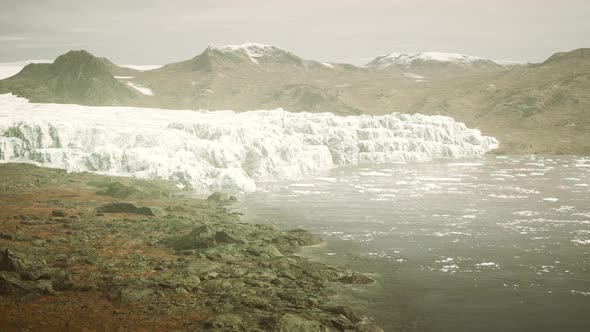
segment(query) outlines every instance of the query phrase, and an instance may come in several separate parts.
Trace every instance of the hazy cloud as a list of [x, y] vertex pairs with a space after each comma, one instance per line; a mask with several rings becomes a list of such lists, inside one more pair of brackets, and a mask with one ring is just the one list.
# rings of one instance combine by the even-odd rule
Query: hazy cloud
[[274, 44], [294, 52], [304, 57], [324, 61], [360, 62], [388, 52], [409, 52], [432, 51], [458, 52], [496, 59], [507, 59], [523, 61], [540, 61], [555, 52], [587, 46], [587, 37], [590, 30], [590, 2], [585, 0], [549, 0], [545, 1], [519, 0], [474, 1], [470, 0], [357, 0], [292, 1], [272, 0], [235, 1], [227, 0], [183, 0], [171, 1], [151, 0], [131, 1], [107, 0], [99, 1], [81, 0], [75, 1], [53, 0], [2, 0], [0, 4], [0, 42], [7, 44], [0, 50], [0, 62], [31, 58], [52, 58], [75, 47], [83, 47], [96, 54], [123, 63], [165, 63], [193, 57], [210, 44], [239, 44], [247, 41]]
[[29, 39], [28, 37], [16, 36], [0, 36], [0, 42], [8, 42], [21, 41]]

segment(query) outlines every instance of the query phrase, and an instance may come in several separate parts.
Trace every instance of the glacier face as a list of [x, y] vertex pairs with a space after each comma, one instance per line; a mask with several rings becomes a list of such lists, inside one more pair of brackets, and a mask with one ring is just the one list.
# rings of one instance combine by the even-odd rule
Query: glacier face
[[281, 110], [244, 112], [143, 109], [130, 107], [94, 107], [74, 105], [30, 103], [24, 99], [7, 94], [0, 96], [0, 162], [33, 162], [45, 166], [61, 168], [74, 172], [88, 171], [145, 178], [161, 178], [175, 181], [182, 185], [189, 185], [200, 191], [220, 190], [255, 191], [255, 181], [284, 177], [296, 177], [330, 167], [362, 163], [378, 163], [404, 161], [425, 161], [441, 157], [471, 157], [480, 155], [496, 147], [498, 143], [494, 138], [482, 136], [478, 130], [470, 129], [448, 117], [438, 116], [410, 115], [395, 113], [382, 116], [355, 116], [341, 117], [328, 113], [292, 113]]

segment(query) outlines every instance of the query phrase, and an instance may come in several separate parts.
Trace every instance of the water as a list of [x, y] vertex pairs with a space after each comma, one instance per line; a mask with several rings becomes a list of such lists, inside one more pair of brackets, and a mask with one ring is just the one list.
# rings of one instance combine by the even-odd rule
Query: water
[[385, 330], [428, 331], [590, 331], [590, 158], [543, 156], [487, 156], [479, 159], [345, 167], [303, 179], [259, 184], [265, 190], [244, 196], [239, 208], [250, 221], [274, 223], [285, 228], [302, 227], [323, 235], [328, 241], [328, 246], [315, 250], [315, 257], [329, 263], [344, 264], [363, 271], [375, 273], [377, 284], [366, 289], [352, 290], [338, 299], [345, 302], [355, 298], [355, 305], [375, 317]]

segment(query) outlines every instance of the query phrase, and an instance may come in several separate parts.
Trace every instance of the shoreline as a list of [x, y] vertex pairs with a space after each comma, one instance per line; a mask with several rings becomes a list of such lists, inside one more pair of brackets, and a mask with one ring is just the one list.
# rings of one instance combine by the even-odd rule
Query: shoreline
[[7, 331], [72, 329], [191, 330], [199, 329], [256, 331], [265, 330], [290, 331], [297, 329], [313, 331], [382, 331], [366, 318], [347, 306], [331, 303], [338, 285], [364, 285], [372, 283], [372, 279], [346, 268], [330, 266], [298, 255], [302, 247], [321, 244], [323, 240], [304, 230], [283, 231], [273, 226], [239, 222], [239, 213], [232, 213], [228, 208], [232, 201], [227, 195], [213, 195], [208, 200], [196, 199], [166, 181], [115, 177], [88, 173], [71, 173], [58, 169], [8, 163], [0, 165], [0, 250], [0, 326]]

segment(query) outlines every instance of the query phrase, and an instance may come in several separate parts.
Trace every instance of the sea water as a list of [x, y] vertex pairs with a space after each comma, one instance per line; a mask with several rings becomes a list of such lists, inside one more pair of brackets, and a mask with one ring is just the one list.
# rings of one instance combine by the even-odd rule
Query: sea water
[[590, 331], [590, 158], [559, 156], [490, 156], [465, 160], [447, 159], [424, 163], [403, 163], [342, 167], [297, 180], [258, 183], [259, 192], [246, 194], [237, 209], [245, 213], [246, 220], [276, 224], [283, 228], [305, 228], [322, 235], [327, 241], [327, 245], [313, 250], [313, 258], [334, 264], [342, 264], [373, 275], [377, 282], [370, 287], [348, 288], [334, 300], [355, 306], [374, 318], [387, 331]]

